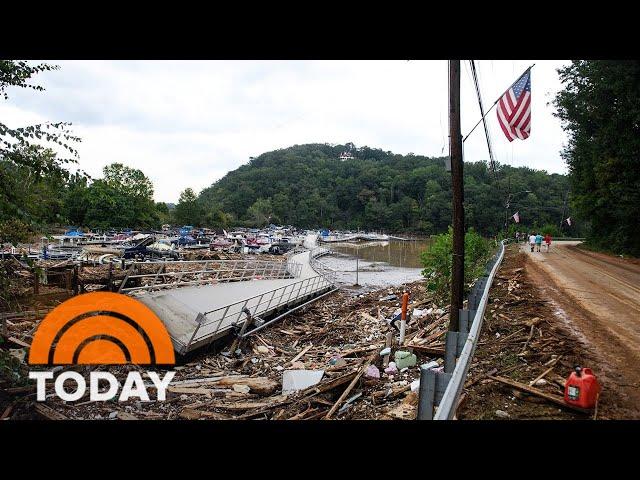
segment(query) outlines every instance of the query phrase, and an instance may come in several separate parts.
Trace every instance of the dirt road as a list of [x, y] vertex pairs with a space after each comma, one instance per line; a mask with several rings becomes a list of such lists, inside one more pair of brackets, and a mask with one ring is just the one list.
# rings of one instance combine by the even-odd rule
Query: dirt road
[[619, 392], [620, 408], [629, 412], [640, 412], [640, 262], [587, 251], [577, 247], [578, 242], [554, 242], [549, 252], [544, 251], [531, 253], [527, 244], [520, 247], [527, 255], [527, 271], [542, 293], [558, 307], [557, 315], [565, 322], [565, 326], [584, 342], [591, 351], [587, 352], [596, 362], [594, 370], [601, 372], [603, 383]]

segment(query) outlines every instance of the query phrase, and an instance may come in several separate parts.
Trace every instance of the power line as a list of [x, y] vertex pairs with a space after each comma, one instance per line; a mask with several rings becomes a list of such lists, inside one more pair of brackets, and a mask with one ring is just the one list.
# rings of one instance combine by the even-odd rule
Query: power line
[[479, 85], [478, 77], [474, 60], [470, 60], [471, 69], [475, 86], [481, 114], [484, 127], [487, 144], [490, 158], [490, 167], [492, 172], [495, 178], [495, 164], [492, 147], [490, 136], [485, 116], [481, 93]]

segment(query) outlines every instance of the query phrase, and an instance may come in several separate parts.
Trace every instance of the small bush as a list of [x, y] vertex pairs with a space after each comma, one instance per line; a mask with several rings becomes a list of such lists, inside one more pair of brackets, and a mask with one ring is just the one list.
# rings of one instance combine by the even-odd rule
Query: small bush
[[[448, 299], [451, 283], [453, 236], [452, 228], [450, 226], [447, 233], [436, 236], [430, 247], [421, 253], [421, 260], [424, 267], [422, 274], [428, 281], [428, 288], [433, 291], [437, 300], [444, 301]], [[482, 274], [491, 254], [491, 242], [482, 237], [471, 228], [465, 233], [465, 292], [469, 290], [474, 281]]]

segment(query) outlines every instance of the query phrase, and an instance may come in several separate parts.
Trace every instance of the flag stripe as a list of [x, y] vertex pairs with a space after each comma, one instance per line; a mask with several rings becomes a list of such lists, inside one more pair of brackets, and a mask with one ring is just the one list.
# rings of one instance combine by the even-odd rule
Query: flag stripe
[[498, 101], [499, 105], [496, 111], [499, 124], [504, 134], [510, 142], [517, 138], [522, 140], [526, 139], [530, 136], [531, 126], [531, 87], [530, 70], [527, 70], [502, 96]]

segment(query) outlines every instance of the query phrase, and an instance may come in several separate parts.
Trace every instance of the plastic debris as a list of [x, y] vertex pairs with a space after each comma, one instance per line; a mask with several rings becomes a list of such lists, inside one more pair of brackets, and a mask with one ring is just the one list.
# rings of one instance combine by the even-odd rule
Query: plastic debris
[[393, 294], [391, 295], [390, 295], [380, 298], [379, 301], [390, 301], [398, 299], [397, 295]]
[[287, 370], [283, 372], [282, 385], [282, 393], [289, 393], [304, 389], [319, 383], [324, 375], [324, 370]]
[[395, 362], [391, 361], [388, 366], [389, 367], [385, 368], [384, 372], [390, 375], [394, 375], [398, 373], [398, 370]]
[[435, 369], [439, 367], [440, 366], [438, 362], [436, 361], [432, 361], [421, 365], [421, 369]]
[[380, 372], [378, 368], [374, 365], [369, 365], [366, 370], [365, 372], [365, 376], [369, 378], [374, 378], [379, 379], [380, 377]]
[[232, 389], [233, 387], [233, 390], [239, 393], [245, 393], [245, 394], [250, 392], [250, 388], [248, 385], [238, 384], [233, 384]]
[[398, 369], [402, 370], [403, 368], [416, 366], [417, 362], [417, 358], [416, 355], [411, 353], [407, 351], [400, 351], [395, 351], [395, 362]]

